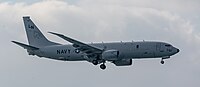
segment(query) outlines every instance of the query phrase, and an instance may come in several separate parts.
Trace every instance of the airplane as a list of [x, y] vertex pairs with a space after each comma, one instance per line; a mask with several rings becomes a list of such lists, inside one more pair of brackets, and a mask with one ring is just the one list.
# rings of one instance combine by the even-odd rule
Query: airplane
[[106, 65], [105, 64], [106, 62], [110, 62], [117, 66], [128, 66], [132, 65], [132, 60], [135, 59], [156, 58], [161, 58], [160, 64], [164, 64], [164, 59], [168, 59], [169, 58], [173, 55], [179, 52], [179, 49], [175, 47], [168, 43], [155, 41], [150, 41], [124, 42], [120, 42], [100, 43], [94, 43], [88, 44], [74, 39], [59, 33], [51, 32], [47, 32], [49, 33], [57, 36], [71, 43], [72, 44], [65, 45], [58, 43], [50, 41], [45, 37], [39, 29], [33, 22], [30, 18], [30, 16], [25, 16], [24, 15], [23, 20], [28, 41], [29, 45], [15, 41], [11, 41], [14, 43], [26, 49], [29, 55], [35, 55], [39, 57], [43, 57], [51, 59], [59, 60], [64, 61], [87, 61], [93, 64], [94, 65], [99, 65], [102, 70], [106, 69]]

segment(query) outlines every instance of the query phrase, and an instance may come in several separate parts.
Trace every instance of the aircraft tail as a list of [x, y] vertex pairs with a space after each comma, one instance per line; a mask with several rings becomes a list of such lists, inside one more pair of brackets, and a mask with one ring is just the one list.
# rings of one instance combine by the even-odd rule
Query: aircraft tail
[[28, 40], [30, 46], [39, 47], [40, 48], [41, 47], [53, 45], [59, 45], [56, 43], [52, 42], [47, 39], [37, 27], [30, 18], [29, 16], [25, 16], [27, 17], [23, 17], [24, 24]]

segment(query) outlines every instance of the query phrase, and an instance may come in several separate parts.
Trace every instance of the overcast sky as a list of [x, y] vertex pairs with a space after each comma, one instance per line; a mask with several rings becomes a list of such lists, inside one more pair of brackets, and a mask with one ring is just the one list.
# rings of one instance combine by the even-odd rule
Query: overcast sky
[[[0, 86], [3, 87], [103, 87], [171, 87], [200, 87], [200, 74], [200, 0], [68, 0], [64, 1], [60, 0], [50, 0], [46, 1], [36, 0], [26, 1], [28, 0], [0, 0], [0, 41], [1, 39], [0, 48]], [[107, 69], [103, 71], [99, 67], [87, 62], [65, 62], [35, 57], [37, 56], [28, 56], [25, 50], [10, 42], [12, 40], [21, 41], [19, 42], [27, 43], [26, 35], [24, 29], [22, 17], [27, 15], [32, 17], [31, 18], [44, 34], [46, 36], [51, 40], [64, 44], [68, 44], [69, 43], [55, 36], [49, 34], [46, 32], [51, 31], [58, 32], [77, 39], [84, 42], [99, 42], [103, 41], [107, 42], [118, 41], [137, 41], [141, 40], [156, 41], [161, 41], [170, 43], [181, 50], [178, 54], [171, 57], [170, 59], [166, 60], [164, 65], [160, 65], [160, 59], [134, 60], [133, 66], [123, 67], [116, 67], [114, 64], [106, 63]]]

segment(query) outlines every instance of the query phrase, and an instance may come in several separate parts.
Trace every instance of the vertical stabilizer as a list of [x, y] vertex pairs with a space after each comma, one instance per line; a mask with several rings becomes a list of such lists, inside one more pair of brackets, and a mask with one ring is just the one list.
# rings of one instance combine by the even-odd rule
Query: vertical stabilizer
[[29, 44], [29, 45], [37, 47], [41, 47], [53, 45], [56, 45], [57, 43], [52, 42], [47, 39], [37, 27], [30, 18], [29, 16], [24, 16], [26, 17], [23, 17], [24, 24], [28, 40]]

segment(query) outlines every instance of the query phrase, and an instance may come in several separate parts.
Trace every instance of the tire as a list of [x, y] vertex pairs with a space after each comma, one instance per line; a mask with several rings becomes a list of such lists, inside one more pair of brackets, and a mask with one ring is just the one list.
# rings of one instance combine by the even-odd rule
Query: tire
[[105, 64], [101, 64], [100, 67], [102, 70], [106, 69], [106, 65]]

